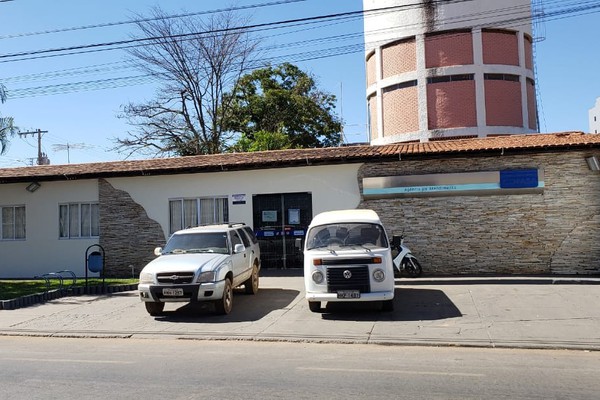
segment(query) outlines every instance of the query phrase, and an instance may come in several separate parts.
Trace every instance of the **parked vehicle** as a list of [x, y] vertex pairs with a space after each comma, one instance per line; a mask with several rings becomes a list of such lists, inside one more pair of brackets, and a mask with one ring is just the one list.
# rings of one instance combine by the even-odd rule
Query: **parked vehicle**
[[156, 248], [155, 253], [158, 257], [146, 265], [141, 272], [138, 288], [139, 294], [149, 314], [154, 316], [162, 314], [166, 302], [200, 302], [209, 301], [214, 303], [216, 313], [221, 314], [230, 314], [233, 303], [233, 288], [243, 285], [247, 294], [256, 294], [259, 288], [260, 252], [258, 242], [251, 228], [239, 223], [197, 227], [176, 232], [170, 238], [164, 248]]
[[394, 255], [393, 262], [395, 269], [395, 276], [400, 277], [403, 272], [410, 277], [414, 278], [420, 276], [422, 273], [422, 268], [419, 262], [408, 247], [404, 245], [404, 238], [402, 234], [398, 236], [393, 236], [392, 241], [392, 254]]
[[371, 210], [342, 210], [321, 213], [314, 217], [308, 229], [304, 249], [304, 276], [306, 295], [310, 311], [320, 312], [322, 302], [347, 302], [382, 301], [382, 310], [393, 311], [394, 283], [394, 276], [391, 251], [387, 235], [377, 214]]

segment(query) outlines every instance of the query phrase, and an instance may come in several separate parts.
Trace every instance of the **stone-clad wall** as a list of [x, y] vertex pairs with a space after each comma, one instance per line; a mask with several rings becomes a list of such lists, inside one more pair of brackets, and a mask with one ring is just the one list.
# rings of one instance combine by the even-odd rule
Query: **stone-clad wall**
[[107, 277], [132, 277], [131, 265], [137, 275], [146, 263], [155, 258], [153, 251], [157, 243], [164, 244], [165, 240], [164, 233], [159, 223], [149, 218], [143, 207], [135, 202], [128, 193], [121, 190], [117, 190], [104, 179], [99, 179], [100, 245], [105, 249], [106, 261], [105, 272]]
[[600, 274], [600, 173], [588, 169], [585, 158], [590, 152], [571, 152], [484, 157], [453, 158], [429, 160], [403, 160], [392, 162], [364, 164], [359, 171], [359, 185], [362, 192], [362, 178], [367, 177], [462, 172], [493, 171], [510, 169], [543, 168], [545, 176], [545, 188], [543, 194], [380, 199], [362, 201], [359, 208], [371, 208], [378, 212], [390, 234], [404, 232], [405, 242], [420, 260], [426, 274], [432, 275], [541, 274]]

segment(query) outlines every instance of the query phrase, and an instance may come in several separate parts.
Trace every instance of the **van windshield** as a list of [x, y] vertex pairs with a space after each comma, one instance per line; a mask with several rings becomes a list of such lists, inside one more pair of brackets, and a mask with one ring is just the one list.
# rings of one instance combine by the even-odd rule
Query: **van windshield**
[[361, 223], [337, 223], [312, 227], [307, 234], [307, 244], [306, 249], [309, 250], [322, 247], [333, 247], [356, 246], [369, 248], [382, 247], [388, 247], [387, 239], [382, 226], [377, 224]]

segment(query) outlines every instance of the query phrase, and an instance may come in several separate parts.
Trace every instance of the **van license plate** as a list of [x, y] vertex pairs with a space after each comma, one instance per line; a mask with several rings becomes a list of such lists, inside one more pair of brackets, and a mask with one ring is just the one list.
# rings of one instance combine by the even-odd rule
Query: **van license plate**
[[162, 291], [163, 296], [183, 296], [184, 294], [183, 289], [181, 288], [163, 288]]
[[357, 299], [361, 297], [360, 291], [356, 290], [341, 290], [337, 292], [337, 298], [340, 299]]

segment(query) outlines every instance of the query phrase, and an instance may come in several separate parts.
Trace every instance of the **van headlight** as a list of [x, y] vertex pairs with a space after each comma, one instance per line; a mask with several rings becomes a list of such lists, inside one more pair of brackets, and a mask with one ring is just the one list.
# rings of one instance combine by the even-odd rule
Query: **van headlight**
[[146, 272], [142, 272], [140, 275], [139, 279], [139, 283], [142, 284], [154, 284], [155, 282], [155, 278], [154, 274]]
[[317, 270], [315, 270], [312, 274], [312, 279], [315, 283], [320, 284], [324, 281], [324, 275], [321, 271]]
[[377, 282], [383, 282], [385, 279], [385, 272], [381, 269], [378, 268], [374, 270], [372, 275], [374, 280]]

